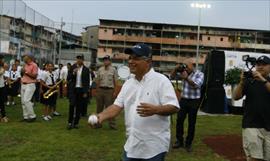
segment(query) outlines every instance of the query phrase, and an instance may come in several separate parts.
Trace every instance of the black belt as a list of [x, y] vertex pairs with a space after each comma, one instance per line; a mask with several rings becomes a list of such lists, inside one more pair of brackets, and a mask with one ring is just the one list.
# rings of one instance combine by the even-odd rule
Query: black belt
[[98, 88], [105, 89], [113, 89], [115, 88], [109, 87], [100, 87]]

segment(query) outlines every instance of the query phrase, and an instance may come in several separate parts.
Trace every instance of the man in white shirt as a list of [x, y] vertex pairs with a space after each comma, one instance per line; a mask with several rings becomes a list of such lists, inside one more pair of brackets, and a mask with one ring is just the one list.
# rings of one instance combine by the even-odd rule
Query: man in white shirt
[[100, 124], [106, 120], [116, 117], [124, 108], [125, 114], [125, 120], [127, 140], [124, 147], [123, 161], [165, 161], [165, 156], [169, 149], [170, 139], [170, 115], [179, 111], [179, 106], [178, 101], [171, 82], [163, 75], [154, 71], [151, 67], [152, 63], [151, 57], [151, 50], [146, 44], [139, 44], [131, 48], [126, 49], [125, 53], [130, 55], [129, 61], [129, 67], [134, 76], [125, 82], [113, 105], [110, 106], [105, 110], [97, 115], [98, 119], [98, 124]]

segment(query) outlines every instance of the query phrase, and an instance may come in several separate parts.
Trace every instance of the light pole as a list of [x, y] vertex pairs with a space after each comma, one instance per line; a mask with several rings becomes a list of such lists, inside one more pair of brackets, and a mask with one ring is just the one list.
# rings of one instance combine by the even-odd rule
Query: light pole
[[191, 6], [193, 8], [198, 8], [199, 10], [198, 22], [197, 37], [197, 41], [196, 56], [196, 68], [198, 71], [199, 56], [199, 51], [200, 35], [200, 31], [201, 15], [201, 9], [207, 8], [206, 9], [212, 8], [211, 7], [211, 5], [210, 4], [202, 3], [192, 3]]
[[62, 63], [61, 62], [61, 55], [62, 41], [62, 33], [63, 27], [65, 24], [65, 22], [63, 22], [63, 17], [61, 18], [60, 31], [59, 45], [59, 55], [58, 64]]

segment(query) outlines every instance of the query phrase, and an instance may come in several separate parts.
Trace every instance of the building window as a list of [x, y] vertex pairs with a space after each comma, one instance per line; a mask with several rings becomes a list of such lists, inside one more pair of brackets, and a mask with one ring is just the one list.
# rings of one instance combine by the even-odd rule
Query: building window
[[223, 41], [223, 38], [220, 38], [220, 41]]
[[211, 37], [208, 37], [208, 41], [212, 40], [211, 39]]
[[104, 32], [107, 32], [107, 29], [105, 29]]

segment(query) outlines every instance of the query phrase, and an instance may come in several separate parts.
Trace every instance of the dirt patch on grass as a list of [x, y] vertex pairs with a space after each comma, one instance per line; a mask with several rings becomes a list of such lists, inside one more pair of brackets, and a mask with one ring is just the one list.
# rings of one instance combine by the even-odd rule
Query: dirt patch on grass
[[223, 157], [231, 161], [244, 161], [246, 160], [244, 152], [242, 146], [242, 137], [238, 135], [220, 135], [216, 136], [210, 136], [203, 139], [203, 142], [209, 146], [214, 152]]

